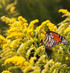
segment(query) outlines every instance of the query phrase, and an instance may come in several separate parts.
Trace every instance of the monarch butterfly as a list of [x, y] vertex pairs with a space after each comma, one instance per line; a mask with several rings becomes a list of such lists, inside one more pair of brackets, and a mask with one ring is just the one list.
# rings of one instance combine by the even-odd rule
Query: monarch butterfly
[[68, 42], [64, 37], [59, 34], [49, 30], [48, 28], [48, 31], [46, 33], [44, 43], [41, 39], [42, 45], [45, 44], [45, 48], [47, 48], [45, 50], [48, 56], [49, 57], [52, 53], [53, 52], [51, 48], [54, 47], [54, 46], [59, 44], [62, 43], [65, 45], [68, 45]]
[[48, 31], [46, 33], [44, 43], [46, 47], [46, 48], [50, 48], [54, 47], [54, 46], [59, 44], [62, 43], [65, 45], [69, 44], [68, 43], [68, 42], [64, 37], [59, 34], [49, 30], [48, 28]]

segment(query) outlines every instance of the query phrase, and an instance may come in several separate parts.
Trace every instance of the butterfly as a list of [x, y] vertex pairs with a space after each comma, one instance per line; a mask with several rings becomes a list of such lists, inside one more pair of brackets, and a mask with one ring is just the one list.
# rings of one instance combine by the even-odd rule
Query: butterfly
[[54, 47], [54, 46], [59, 44], [62, 43], [65, 45], [68, 45], [68, 41], [62, 36], [59, 34], [49, 30], [48, 28], [48, 31], [46, 33], [44, 43], [46, 48], [50, 48]]

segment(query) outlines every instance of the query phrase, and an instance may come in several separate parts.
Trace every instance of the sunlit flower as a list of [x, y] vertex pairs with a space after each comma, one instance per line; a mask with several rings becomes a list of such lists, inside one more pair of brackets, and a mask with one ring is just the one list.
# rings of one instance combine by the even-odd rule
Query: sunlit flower
[[21, 67], [22, 66], [23, 66], [25, 61], [26, 61], [24, 57], [18, 56], [14, 56], [14, 57], [6, 59], [4, 63], [5, 64], [7, 64], [8, 62], [8, 64], [12, 62], [12, 63]]
[[35, 31], [37, 32], [35, 33], [39, 33], [46, 28], [44, 27], [47, 27], [47, 24], [51, 21], [47, 20], [43, 22], [42, 23], [39, 27], [37, 27]]
[[18, 19], [20, 22], [25, 22], [23, 23], [27, 22], [27, 20], [21, 16], [19, 16]]
[[70, 12], [66, 9], [59, 9], [58, 13], [59, 12], [60, 12], [64, 14], [68, 13]]
[[54, 24], [50, 22], [50, 23], [47, 24], [48, 28], [52, 31], [56, 31], [57, 29], [57, 28]]
[[14, 28], [11, 28], [6, 32], [10, 33], [15, 32], [13, 31], [19, 32], [19, 29], [16, 27], [12, 27]]
[[31, 21], [28, 27], [28, 29], [33, 29], [34, 28], [34, 24], [39, 22], [39, 20], [37, 19], [32, 21]]

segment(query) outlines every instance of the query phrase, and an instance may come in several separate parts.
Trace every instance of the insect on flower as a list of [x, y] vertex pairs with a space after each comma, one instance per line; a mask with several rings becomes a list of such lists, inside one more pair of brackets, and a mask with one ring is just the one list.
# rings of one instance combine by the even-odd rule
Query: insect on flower
[[62, 43], [65, 45], [68, 45], [68, 42], [64, 37], [57, 33], [53, 32], [48, 29], [48, 31], [46, 33], [44, 43], [46, 47], [46, 48], [50, 48], [54, 47], [54, 46], [59, 44]]

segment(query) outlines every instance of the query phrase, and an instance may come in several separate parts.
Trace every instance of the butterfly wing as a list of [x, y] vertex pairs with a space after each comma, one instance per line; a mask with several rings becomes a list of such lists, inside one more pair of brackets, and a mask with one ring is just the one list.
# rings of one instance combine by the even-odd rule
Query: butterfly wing
[[56, 46], [57, 45], [61, 43], [62, 41], [60, 37], [62, 36], [54, 32], [49, 32], [52, 33], [53, 37], [55, 41]]
[[56, 46], [57, 45], [61, 43], [65, 44], [63, 45], [68, 45], [68, 41], [62, 36], [54, 32], [51, 32], [54, 38]]
[[50, 31], [47, 33], [46, 32], [45, 41], [44, 40], [46, 48], [52, 48], [52, 47], [61, 43], [63, 43], [65, 45], [69, 44], [68, 43], [68, 41], [62, 36], [54, 32]]
[[45, 43], [46, 48], [52, 48], [55, 44], [54, 38], [53, 37], [51, 33], [50, 34], [46, 34], [44, 43]]
[[61, 41], [64, 45], [68, 45], [68, 41], [63, 37], [61, 35]]

